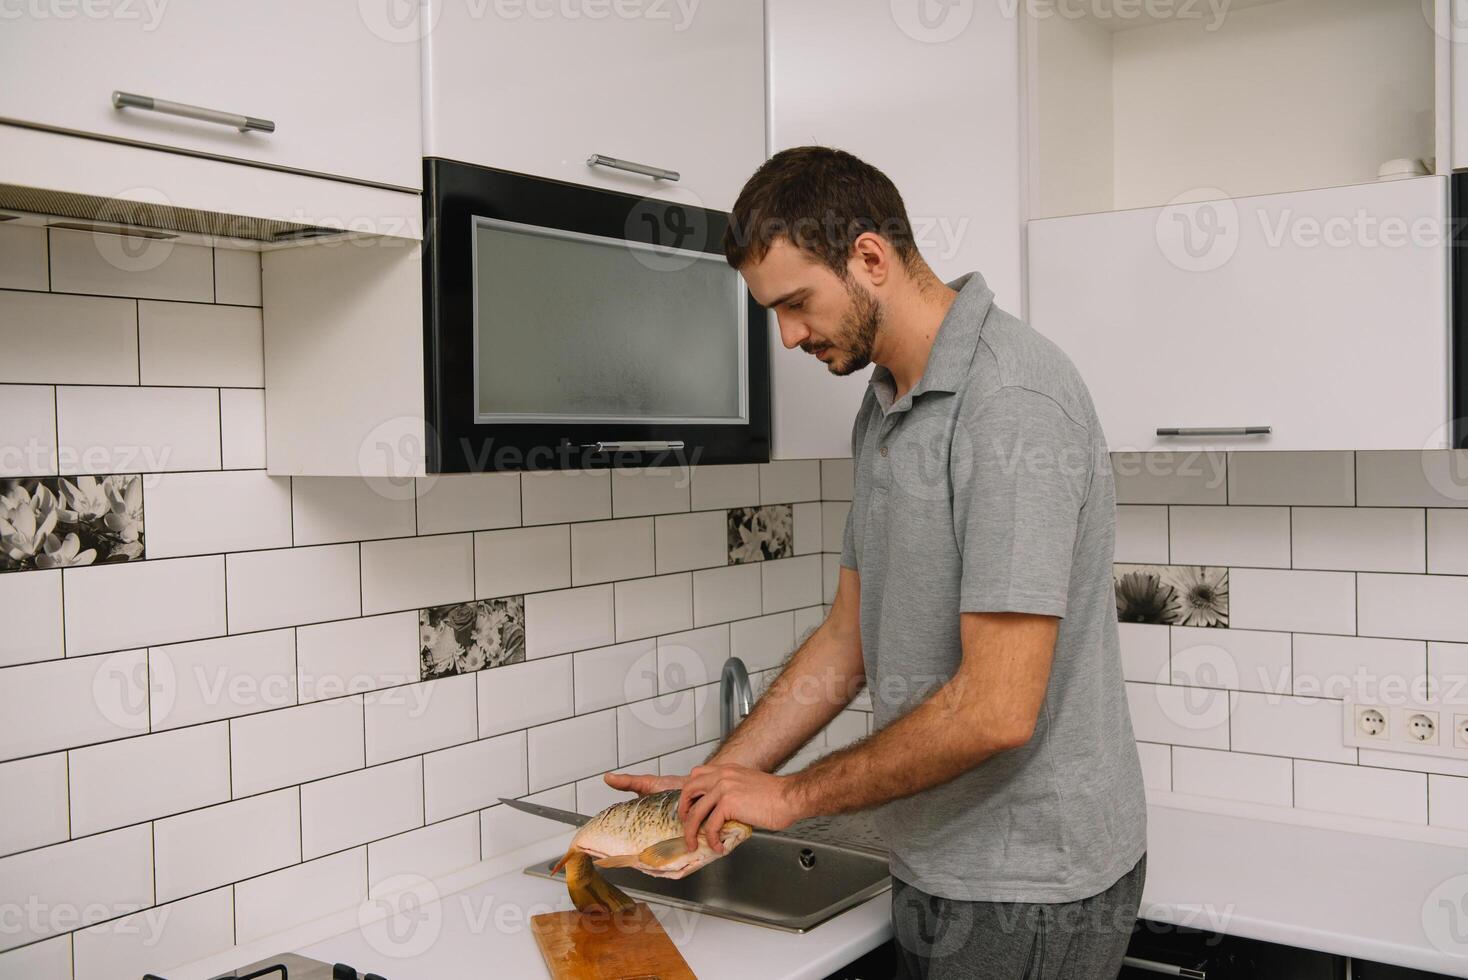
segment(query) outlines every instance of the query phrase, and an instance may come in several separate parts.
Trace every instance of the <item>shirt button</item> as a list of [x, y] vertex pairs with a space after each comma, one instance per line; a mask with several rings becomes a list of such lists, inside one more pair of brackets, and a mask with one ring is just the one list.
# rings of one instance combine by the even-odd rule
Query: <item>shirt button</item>
[[879, 453], [882, 457], [886, 457], [888, 454], [888, 446], [882, 445], [879, 449]]

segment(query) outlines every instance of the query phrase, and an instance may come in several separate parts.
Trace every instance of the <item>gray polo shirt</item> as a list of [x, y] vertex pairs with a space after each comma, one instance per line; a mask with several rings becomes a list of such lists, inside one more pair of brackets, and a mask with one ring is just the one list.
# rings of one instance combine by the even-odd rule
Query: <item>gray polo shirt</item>
[[1114, 487], [1107, 447], [1087, 389], [1067, 356], [1035, 330], [993, 305], [993, 292], [972, 272], [948, 284], [960, 293], [941, 323], [923, 375], [911, 391], [896, 402], [891, 372], [876, 366], [854, 425], [855, 489], [840, 562], [861, 574], [860, 623], [866, 674], [878, 729], [906, 713], [950, 678], [961, 661], [960, 612], [1019, 612], [1061, 617], [1048, 688], [1031, 741], [997, 755], [949, 782], [876, 808], [876, 821], [891, 850], [892, 873], [932, 895], [972, 901], [1070, 902], [1102, 892], [1133, 867], [1145, 850], [1145, 795], [1123, 682], [1113, 585]]

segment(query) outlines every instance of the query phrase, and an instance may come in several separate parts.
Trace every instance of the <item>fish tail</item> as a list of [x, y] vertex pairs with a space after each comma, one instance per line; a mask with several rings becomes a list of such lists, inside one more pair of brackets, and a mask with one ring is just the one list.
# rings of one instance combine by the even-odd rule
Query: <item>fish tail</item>
[[595, 868], [589, 855], [573, 847], [561, 860], [556, 868], [565, 867], [567, 888], [571, 899], [578, 911], [585, 913], [596, 911], [618, 912], [634, 905], [633, 900], [618, 888], [603, 877]]

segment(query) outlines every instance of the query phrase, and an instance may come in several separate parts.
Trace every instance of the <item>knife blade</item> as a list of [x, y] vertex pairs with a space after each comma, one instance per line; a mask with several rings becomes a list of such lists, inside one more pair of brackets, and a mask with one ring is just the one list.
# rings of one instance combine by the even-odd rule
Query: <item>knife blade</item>
[[590, 816], [526, 801], [504, 798], [499, 798], [499, 802], [521, 811], [545, 818], [576, 826], [582, 826], [590, 820]]

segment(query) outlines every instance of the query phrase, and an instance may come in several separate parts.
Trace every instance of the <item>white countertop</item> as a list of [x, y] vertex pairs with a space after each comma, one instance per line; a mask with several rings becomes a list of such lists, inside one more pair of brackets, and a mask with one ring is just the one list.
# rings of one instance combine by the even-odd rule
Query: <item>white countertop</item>
[[[1141, 914], [1152, 919], [1468, 978], [1468, 833], [1271, 808], [1167, 793], [1149, 795], [1149, 860]], [[565, 849], [569, 832], [357, 911], [338, 914], [169, 973], [178, 980], [200, 980], [283, 949], [380, 973], [390, 980], [478, 980], [485, 977], [537, 978], [549, 976], [528, 927], [531, 915], [571, 907], [562, 883], [524, 875], [522, 867]], [[890, 938], [890, 894], [886, 892], [801, 936], [652, 904], [659, 919], [700, 980], [818, 980]]]

